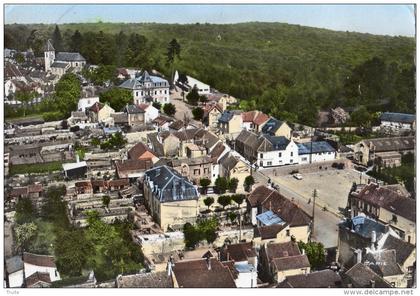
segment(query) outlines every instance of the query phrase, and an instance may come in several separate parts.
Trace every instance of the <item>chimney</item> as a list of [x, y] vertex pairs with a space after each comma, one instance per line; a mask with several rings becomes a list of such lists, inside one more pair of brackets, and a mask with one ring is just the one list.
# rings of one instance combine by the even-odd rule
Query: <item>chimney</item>
[[172, 191], [172, 196], [173, 200], [176, 200], [177, 195], [176, 190], [176, 183], [175, 181], [171, 184], [173, 184]]
[[206, 259], [207, 266], [208, 270], [211, 270], [211, 265], [210, 256], [207, 256]]
[[375, 281], [374, 280], [370, 280], [370, 284], [371, 288], [375, 288]]
[[169, 259], [167, 263], [167, 275], [168, 277], [171, 276], [172, 271], [172, 267], [173, 263], [172, 264], [171, 259]]
[[375, 250], [376, 238], [376, 232], [373, 230], [371, 234], [371, 249], [374, 250]]
[[358, 249], [354, 251], [356, 258], [356, 264], [359, 263], [363, 262], [362, 261], [362, 250]]

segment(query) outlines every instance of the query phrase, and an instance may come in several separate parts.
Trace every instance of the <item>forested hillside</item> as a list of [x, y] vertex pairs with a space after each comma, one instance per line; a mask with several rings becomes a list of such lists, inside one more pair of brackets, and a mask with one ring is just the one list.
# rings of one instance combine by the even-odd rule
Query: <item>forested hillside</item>
[[[155, 68], [169, 76], [174, 67], [242, 100], [241, 107], [245, 109], [256, 108], [282, 119], [309, 124], [315, 124], [318, 110], [338, 106], [356, 107], [363, 105], [371, 112], [379, 111], [414, 112], [415, 108], [415, 42], [414, 38], [381, 36], [366, 34], [342, 32], [277, 23], [247, 23], [226, 25], [204, 24], [181, 25], [165, 24], [132, 24], [91, 23], [60, 25], [61, 41], [55, 38], [55, 47], [62, 50], [79, 51], [93, 64], [102, 64], [137, 67], [148, 69]], [[45, 39], [53, 38], [55, 25], [5, 25], [5, 47], [24, 50], [30, 47], [40, 56]], [[167, 63], [167, 45], [174, 37], [181, 46], [180, 57], [175, 59], [173, 66]]]

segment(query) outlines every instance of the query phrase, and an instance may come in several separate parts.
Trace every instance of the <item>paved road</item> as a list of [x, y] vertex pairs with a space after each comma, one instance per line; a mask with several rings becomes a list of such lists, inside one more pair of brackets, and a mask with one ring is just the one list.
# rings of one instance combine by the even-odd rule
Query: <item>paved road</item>
[[177, 91], [173, 90], [172, 89], [170, 97], [171, 103], [175, 105], [176, 108], [176, 112], [174, 117], [178, 120], [184, 120], [185, 116], [186, 116], [191, 119], [193, 117], [191, 111], [185, 102], [182, 101], [182, 96], [180, 92], [175, 92]]
[[[321, 207], [315, 206], [315, 232], [312, 236], [314, 240], [322, 243], [326, 248], [335, 247], [337, 246], [338, 236], [338, 224], [341, 219], [336, 215], [327, 211], [323, 211]], [[312, 217], [312, 208], [313, 210], [312, 202], [308, 204], [309, 197], [306, 197], [292, 190], [283, 184], [275, 183], [280, 188], [277, 190], [287, 198], [291, 200], [297, 204], [308, 214]], [[267, 184], [268, 177], [264, 176], [260, 171], [252, 172], [257, 183], [262, 184]]]

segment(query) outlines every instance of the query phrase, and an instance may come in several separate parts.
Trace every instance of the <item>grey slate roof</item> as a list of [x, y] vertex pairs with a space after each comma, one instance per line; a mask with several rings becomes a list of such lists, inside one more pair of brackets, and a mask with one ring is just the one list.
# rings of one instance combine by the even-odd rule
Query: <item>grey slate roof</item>
[[67, 63], [63, 62], [54, 62], [51, 66], [51, 67], [58, 68], [65, 68], [69, 65]]
[[396, 275], [400, 275], [404, 273], [396, 261], [396, 254], [395, 250], [383, 250], [373, 253], [368, 253], [365, 258], [366, 264], [375, 272], [382, 277], [392, 276]]
[[282, 136], [276, 136], [264, 135], [264, 138], [268, 140], [271, 144], [272, 146], [272, 150], [275, 151], [281, 150], [285, 150], [288, 145], [289, 145], [290, 141], [286, 137]]
[[[312, 149], [312, 154], [313, 153], [336, 152], [335, 151], [335, 150], [328, 142], [324, 141], [320, 141], [318, 142], [309, 142], [307, 143], [297, 144], [298, 148], [298, 153], [299, 155], [306, 154], [310, 154]], [[312, 143], [312, 148], [311, 147], [311, 143]]]
[[415, 149], [415, 143], [416, 141], [414, 136], [410, 136], [406, 137], [399, 137], [379, 138], [363, 140], [362, 142], [368, 145], [372, 145], [376, 152], [396, 151], [411, 150]]
[[277, 287], [286, 288], [338, 288], [342, 287], [342, 280], [340, 276], [334, 271], [329, 269], [324, 269], [326, 270], [317, 271], [307, 274], [301, 274], [287, 277], [286, 280], [279, 284]]
[[161, 87], [165, 86], [169, 86], [169, 85], [168, 81], [158, 76], [151, 75], [146, 71], [144, 71], [140, 76], [132, 79], [129, 79], [123, 82], [119, 87], [133, 90], [135, 89], [139, 89], [143, 88], [145, 82], [153, 83], [153, 86]]
[[84, 57], [79, 53], [75, 52], [60, 52], [56, 54], [55, 60], [58, 61], [66, 61], [70, 62], [79, 61], [86, 61]]
[[229, 171], [234, 168], [239, 161], [238, 159], [229, 152], [228, 152], [220, 159], [219, 163], [228, 171]]
[[145, 113], [145, 111], [139, 108], [135, 105], [127, 105], [123, 108], [122, 112], [129, 113], [127, 114], [132, 114]]
[[166, 166], [160, 166], [151, 169], [145, 172], [145, 186], [153, 185], [153, 187], [157, 186], [157, 188], [153, 188], [154, 196], [156, 198], [161, 202], [168, 202], [184, 200], [195, 200], [199, 198], [198, 192], [194, 185], [188, 181], [185, 177], [181, 176], [178, 172]]
[[218, 120], [218, 122], [223, 123], [227, 123], [232, 119], [235, 114], [237, 115], [240, 114], [240, 111], [234, 110], [228, 110], [224, 111]]
[[382, 247], [384, 249], [391, 250], [395, 250], [396, 252], [396, 260], [398, 264], [403, 265], [408, 258], [415, 250], [415, 246], [407, 242], [395, 237], [391, 235], [388, 235]]
[[390, 288], [391, 286], [383, 279], [367, 266], [362, 263], [358, 263], [351, 268], [351, 269], [347, 271], [345, 275], [350, 279], [350, 281], [355, 288], [366, 288], [371, 287], [371, 281], [373, 281], [376, 288]]
[[6, 269], [9, 274], [23, 269], [23, 261], [21, 256], [16, 256], [6, 259]]
[[416, 119], [416, 115], [414, 114], [398, 113], [386, 112], [381, 114], [380, 119], [381, 121], [385, 121], [402, 123], [406, 123], [410, 124], [414, 122]]
[[283, 122], [272, 117], [265, 123], [261, 131], [262, 133], [267, 134], [274, 135], [275, 133], [278, 129], [283, 123]]

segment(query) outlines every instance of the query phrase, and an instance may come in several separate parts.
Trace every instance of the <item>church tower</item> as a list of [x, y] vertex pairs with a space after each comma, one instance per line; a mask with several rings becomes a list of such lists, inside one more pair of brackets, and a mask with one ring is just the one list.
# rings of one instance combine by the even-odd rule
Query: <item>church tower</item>
[[55, 50], [52, 44], [50, 39], [48, 39], [45, 46], [44, 51], [45, 70], [47, 72], [51, 70], [51, 66], [55, 59]]

